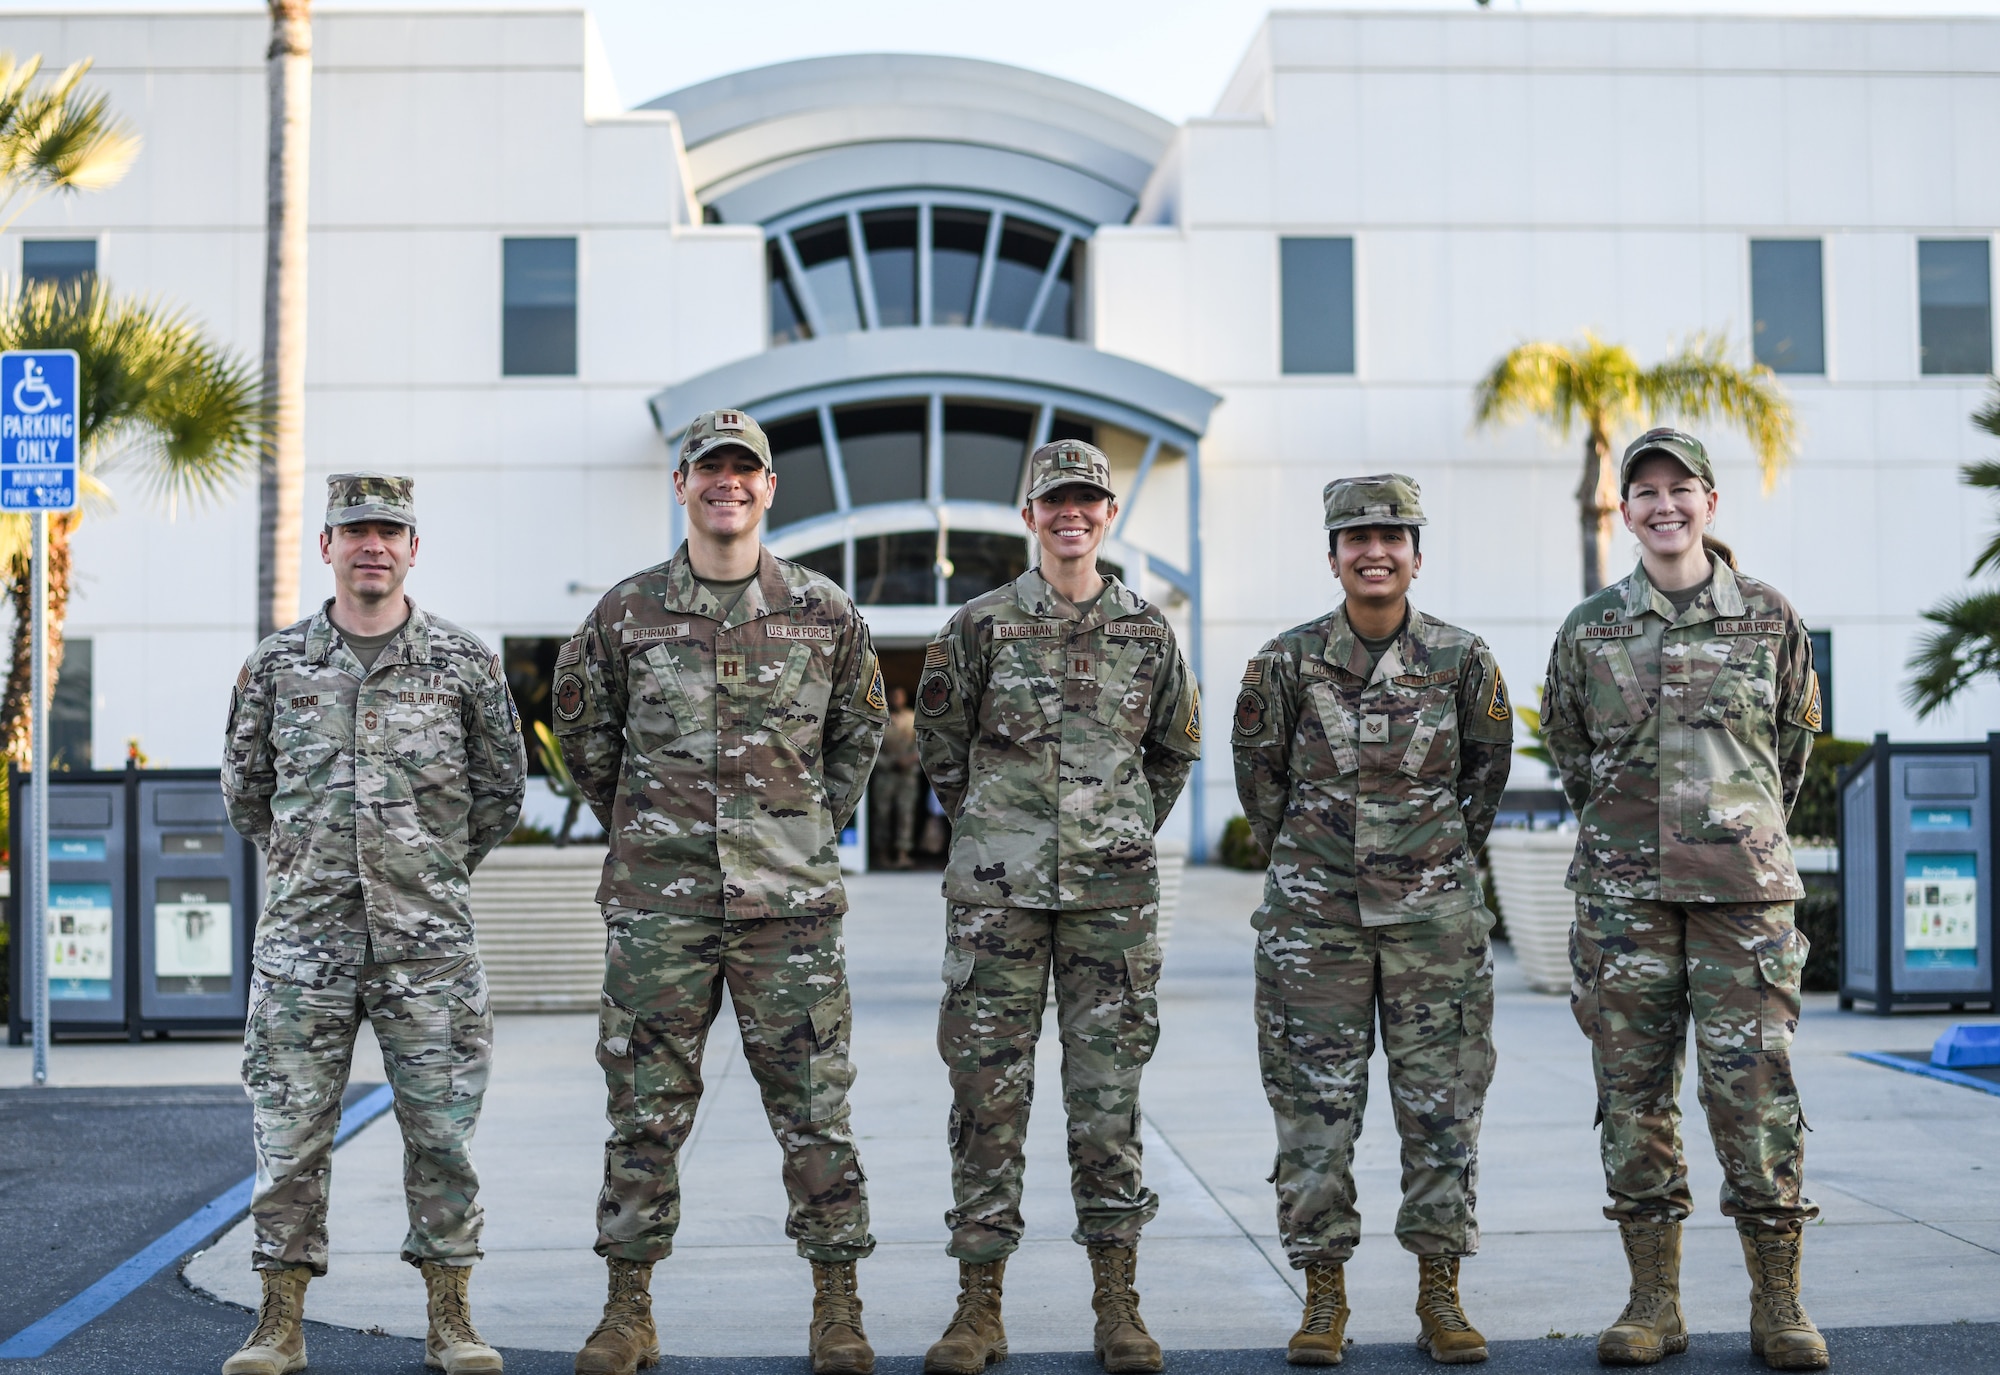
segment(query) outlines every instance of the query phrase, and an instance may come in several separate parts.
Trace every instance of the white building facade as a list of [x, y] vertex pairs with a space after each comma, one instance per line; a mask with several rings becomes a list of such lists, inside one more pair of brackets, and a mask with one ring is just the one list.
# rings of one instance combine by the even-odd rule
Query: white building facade
[[[1264, 23], [1213, 116], [1176, 127], [1102, 93], [1021, 70], [940, 57], [840, 57], [755, 69], [625, 108], [582, 12], [329, 13], [316, 20], [309, 266], [305, 607], [331, 590], [312, 540], [326, 473], [368, 467], [416, 476], [423, 542], [412, 594], [500, 647], [531, 715], [553, 651], [605, 585], [670, 553], [680, 535], [669, 475], [674, 436], [702, 408], [744, 406], [772, 433], [781, 477], [770, 542], [841, 580], [863, 605], [892, 674], [914, 678], [919, 647], [956, 602], [1016, 574], [1029, 557], [1017, 514], [1024, 454], [1047, 436], [1088, 436], [1111, 455], [1126, 501], [1106, 559], [1176, 620], [1212, 701], [1226, 705], [1249, 652], [1332, 602], [1318, 492], [1332, 476], [1398, 470], [1420, 479], [1431, 519], [1417, 603], [1493, 642], [1519, 700], [1532, 701], [1554, 628], [1581, 592], [1574, 499], [1581, 435], [1470, 428], [1474, 383], [1514, 343], [1595, 333], [1651, 361], [1702, 330], [1776, 366], [1801, 420], [1801, 451], [1768, 494], [1742, 439], [1706, 425], [1724, 493], [1719, 528], [1748, 570], [1787, 591], [1820, 639], [1838, 734], [1958, 739], [2000, 723], [1996, 691], [1919, 724], [1899, 700], [1922, 609], [1959, 588], [1994, 519], [1956, 474], [1992, 448], [1968, 423], [1993, 368], [1991, 259], [2000, 203], [1989, 154], [2000, 128], [2000, 21], [1279, 12]], [[33, 276], [93, 269], [116, 289], [173, 300], [252, 360], [260, 350], [265, 132], [262, 15], [48, 14], [0, 17], [0, 45], [59, 64], [81, 58], [146, 140], [134, 171], [114, 189], [40, 205], [7, 234], [0, 263]], [[167, 513], [112, 471], [119, 509], [91, 514], [78, 534], [70, 636], [89, 645], [88, 694], [68, 701], [100, 768], [136, 737], [156, 762], [214, 764], [228, 684], [254, 635], [255, 483], [208, 509]], [[1220, 728], [1199, 788], [1172, 826], [1200, 851], [1237, 808]]]

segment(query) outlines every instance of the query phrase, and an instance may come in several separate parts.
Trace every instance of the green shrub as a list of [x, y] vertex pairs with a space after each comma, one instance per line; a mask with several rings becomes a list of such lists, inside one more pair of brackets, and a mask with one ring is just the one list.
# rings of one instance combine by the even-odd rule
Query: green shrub
[[1842, 905], [1836, 874], [1808, 874], [1802, 876], [1807, 895], [1795, 905], [1795, 924], [1811, 945], [1802, 978], [1802, 987], [1808, 992], [1838, 992], [1840, 976]]
[[1829, 737], [1818, 739], [1807, 764], [1798, 799], [1790, 819], [1789, 829], [1792, 839], [1832, 843], [1838, 833], [1838, 771], [1852, 762], [1868, 748], [1868, 743]]
[[1247, 818], [1239, 815], [1229, 819], [1223, 829], [1218, 856], [1222, 865], [1241, 870], [1255, 871], [1267, 868], [1269, 856], [1256, 841]]

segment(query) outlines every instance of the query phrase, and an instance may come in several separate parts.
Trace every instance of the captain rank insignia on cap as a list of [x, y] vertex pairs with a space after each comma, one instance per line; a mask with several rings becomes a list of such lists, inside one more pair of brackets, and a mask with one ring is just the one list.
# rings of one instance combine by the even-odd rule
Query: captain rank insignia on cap
[[746, 429], [746, 418], [742, 412], [730, 410], [724, 410], [714, 413], [713, 426], [717, 432], [740, 433]]

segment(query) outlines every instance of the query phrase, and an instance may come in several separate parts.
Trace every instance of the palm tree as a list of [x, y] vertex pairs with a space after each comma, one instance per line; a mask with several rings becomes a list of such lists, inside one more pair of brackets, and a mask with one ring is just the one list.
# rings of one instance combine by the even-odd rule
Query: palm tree
[[[1922, 615], [1940, 628], [1926, 635], [1908, 666], [1915, 674], [1903, 693], [1906, 702], [1925, 720], [1982, 677], [2000, 678], [2000, 589], [1954, 596]], [[1966, 484], [2000, 496], [2000, 461], [1990, 460], [1964, 466], [1960, 475]], [[1994, 380], [1985, 405], [1971, 417], [1975, 428], [2000, 437], [2000, 378]], [[1987, 571], [2000, 570], [2000, 527], [1972, 565], [1968, 576], [1975, 578]]]
[[1586, 334], [1579, 345], [1544, 342], [1523, 343], [1500, 358], [1475, 390], [1475, 425], [1483, 427], [1531, 416], [1541, 419], [1565, 439], [1579, 419], [1585, 428], [1582, 477], [1576, 492], [1582, 551], [1584, 595], [1588, 596], [1606, 585], [1612, 556], [1613, 518], [1619, 503], [1618, 471], [1612, 455], [1613, 432], [1640, 419], [1672, 413], [1694, 422], [1716, 415], [1741, 429], [1752, 442], [1767, 493], [1794, 449], [1796, 428], [1791, 408], [1770, 369], [1758, 363], [1745, 370], [1728, 361], [1725, 337], [1698, 335], [1652, 369], [1641, 368], [1627, 349]]
[[81, 91], [80, 80], [91, 64], [86, 60], [73, 64], [52, 82], [35, 84], [42, 63], [39, 55], [19, 63], [10, 52], [0, 52], [0, 231], [10, 227], [20, 215], [51, 193], [101, 189], [121, 179], [139, 149], [139, 141], [128, 125], [113, 115], [106, 97]]
[[260, 639], [297, 619], [299, 540], [303, 514], [304, 453], [303, 430], [306, 329], [306, 238], [311, 81], [311, 0], [268, 0], [273, 32], [267, 54], [269, 129], [264, 337], [263, 343], [258, 566], [258, 635]]
[[[214, 496], [250, 469], [256, 453], [259, 411], [256, 384], [247, 366], [211, 342], [184, 314], [151, 301], [116, 298], [94, 277], [77, 283], [36, 283], [0, 298], [0, 349], [74, 349], [78, 355], [78, 429], [79, 487], [88, 507], [109, 504], [105, 477], [124, 467], [137, 472], [156, 495], [175, 503]], [[0, 705], [0, 754], [27, 765], [32, 667], [32, 583], [29, 564], [29, 516], [0, 515], [0, 563], [4, 563], [14, 622], [8, 677]], [[71, 537], [83, 513], [51, 514], [48, 535], [48, 690], [52, 696], [62, 656], [62, 636], [71, 584]]]

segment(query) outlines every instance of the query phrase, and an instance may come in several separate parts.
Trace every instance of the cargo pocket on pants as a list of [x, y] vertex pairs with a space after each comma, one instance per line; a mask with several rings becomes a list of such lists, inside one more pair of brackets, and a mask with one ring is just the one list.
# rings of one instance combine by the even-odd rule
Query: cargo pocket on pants
[[814, 1003], [807, 1013], [812, 1041], [805, 1067], [809, 1109], [813, 1123], [828, 1123], [838, 1115], [855, 1077], [847, 1051], [851, 1025], [851, 994], [844, 982], [841, 987]]
[[483, 965], [475, 959], [448, 990], [447, 1008], [450, 1037], [448, 1052], [451, 1068], [451, 1093], [454, 1101], [481, 1100], [488, 1086], [492, 1055], [492, 1020], [489, 1007], [489, 988]]
[[1601, 1031], [1600, 998], [1601, 948], [1573, 923], [1569, 933], [1569, 956], [1572, 973], [1570, 1004], [1573, 1015], [1581, 1031], [1595, 1043]]
[[1121, 1049], [1130, 1056], [1134, 1064], [1143, 1065], [1149, 1062], [1157, 1045], [1159, 1026], [1156, 991], [1163, 964], [1162, 950], [1155, 935], [1124, 951], [1127, 992], [1127, 1026], [1125, 1044]]
[[1760, 984], [1759, 1050], [1784, 1050], [1789, 1048], [1800, 1016], [1802, 972], [1810, 949], [1806, 936], [1795, 928], [1755, 948], [1754, 952]]
[[977, 1070], [980, 1059], [976, 1035], [973, 1030], [976, 995], [971, 985], [977, 960], [971, 951], [950, 946], [945, 953], [941, 973], [945, 988], [940, 1004], [937, 1033], [938, 1051], [947, 1068], [954, 1073], [971, 1073]]
[[1459, 1034], [1453, 1116], [1464, 1121], [1479, 1114], [1495, 1073], [1495, 1054], [1492, 1039], [1492, 1003], [1490, 988], [1482, 995], [1475, 992], [1459, 1004]]

